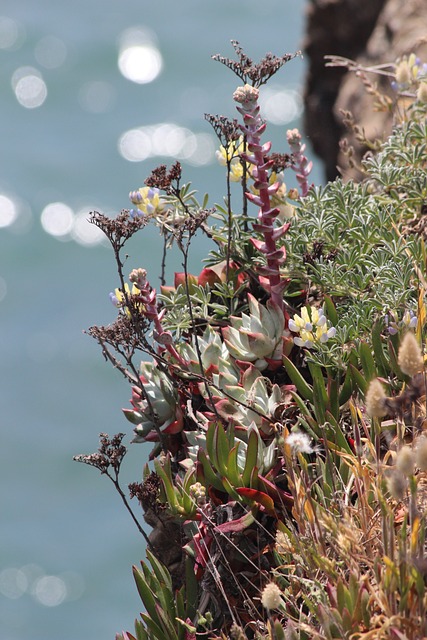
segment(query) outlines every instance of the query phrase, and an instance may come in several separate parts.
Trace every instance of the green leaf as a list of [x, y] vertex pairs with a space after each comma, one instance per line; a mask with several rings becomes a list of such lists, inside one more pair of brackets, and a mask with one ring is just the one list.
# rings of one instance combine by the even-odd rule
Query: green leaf
[[337, 421], [339, 418], [339, 399], [338, 394], [339, 386], [339, 382], [338, 378], [332, 378], [328, 376], [327, 385], [327, 391], [329, 399], [329, 407], [331, 413]]
[[295, 386], [302, 397], [310, 402], [313, 402], [313, 389], [306, 381], [290, 359], [286, 355], [283, 358], [283, 363], [287, 373], [292, 382]]
[[254, 429], [250, 432], [246, 454], [246, 460], [244, 469], [242, 475], [243, 486], [251, 486], [251, 477], [253, 469], [257, 467], [258, 449], [258, 435]]
[[219, 491], [224, 491], [223, 486], [220, 477], [216, 474], [206, 453], [203, 448], [199, 448], [198, 453], [198, 461], [201, 465], [203, 469], [204, 479], [208, 488], [209, 484]]
[[362, 367], [366, 381], [369, 383], [372, 379], [377, 377], [377, 370], [375, 361], [372, 355], [371, 349], [369, 345], [365, 342], [361, 342], [359, 349], [359, 353], [361, 361]]
[[194, 569], [194, 561], [189, 557], [185, 557], [185, 573], [186, 577], [185, 586], [185, 603], [186, 609], [185, 614], [185, 618], [189, 618], [193, 620], [196, 614], [198, 598], [198, 584]]
[[[145, 577], [135, 565], [133, 568], [133, 573], [137, 588], [139, 594], [149, 617], [153, 620], [155, 624], [160, 625], [156, 610], [156, 601], [154, 596], [145, 579]], [[144, 564], [141, 560], [141, 564], [144, 568]]]
[[404, 381], [408, 379], [402, 372], [398, 363], [398, 358], [395, 346], [391, 338], [388, 343], [388, 347], [390, 359], [390, 364], [393, 371], [400, 381]]
[[150, 616], [145, 613], [141, 613], [141, 617], [145, 623], [147, 627], [149, 632], [148, 637], [149, 635], [150, 640], [165, 640], [164, 632], [160, 625], [155, 622]]
[[149, 640], [149, 636], [143, 624], [140, 620], [135, 620], [135, 624], [136, 640]]
[[227, 463], [227, 474], [228, 478], [233, 486], [240, 486], [242, 481], [241, 475], [240, 475], [237, 462], [239, 447], [238, 442], [230, 451], [228, 456]]
[[172, 582], [171, 577], [169, 572], [163, 564], [155, 557], [151, 551], [147, 547], [146, 554], [148, 559], [151, 565], [155, 575], [158, 581], [166, 586], [172, 594]]
[[229, 451], [229, 445], [227, 437], [224, 428], [221, 424], [217, 424], [215, 430], [214, 439], [213, 444], [215, 448], [215, 453], [217, 461], [217, 469], [220, 474], [227, 477], [227, 463]]
[[223, 490], [225, 490], [229, 496], [235, 500], [239, 500], [239, 496], [235, 489], [226, 476], [222, 477]]
[[174, 486], [170, 477], [166, 473], [164, 468], [161, 464], [158, 459], [155, 459], [154, 462], [156, 472], [162, 481], [168, 503], [170, 510], [174, 513], [178, 512], [178, 508], [179, 506]]
[[334, 326], [338, 325], [339, 320], [337, 312], [334, 304], [331, 297], [325, 294], [324, 299], [324, 303], [326, 314], [325, 314], [332, 324]]
[[368, 387], [368, 383], [361, 373], [359, 371], [354, 365], [351, 364], [349, 365], [353, 381], [356, 387], [360, 390], [363, 395], [365, 395]]
[[378, 321], [374, 323], [372, 331], [372, 344], [376, 363], [379, 376], [387, 377], [389, 373], [390, 367], [385, 355], [382, 341], [381, 337], [382, 323]]
[[339, 393], [339, 403], [341, 407], [348, 401], [351, 396], [353, 392], [353, 379], [352, 379], [350, 367], [347, 367], [344, 380]]

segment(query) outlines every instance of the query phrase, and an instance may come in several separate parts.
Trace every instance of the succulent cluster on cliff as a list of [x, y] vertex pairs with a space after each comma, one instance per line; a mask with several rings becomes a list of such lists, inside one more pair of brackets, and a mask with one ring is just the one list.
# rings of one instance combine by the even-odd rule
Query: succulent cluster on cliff
[[[414, 55], [376, 71], [388, 74], [395, 87], [395, 101], [380, 100], [366, 70], [359, 70], [375, 102], [373, 108], [388, 109], [395, 119], [391, 137], [376, 141], [362, 167], [366, 178], [360, 183], [336, 181], [317, 187], [310, 184], [311, 167], [298, 129], [284, 133], [284, 153], [272, 149], [259, 104], [261, 87], [293, 57], [268, 54], [256, 65], [234, 41], [236, 59], [213, 56], [239, 77], [234, 96], [236, 118], [206, 115], [219, 138], [218, 158], [225, 171], [225, 196], [222, 204], [209, 207], [206, 196], [201, 203], [178, 163], [158, 166], [140, 187], [130, 193], [132, 208], [111, 219], [95, 211], [90, 220], [104, 231], [112, 246], [118, 270], [117, 288], [110, 295], [118, 316], [112, 325], [91, 327], [87, 332], [97, 340], [106, 359], [125, 376], [131, 387], [131, 401], [124, 413], [135, 443], [153, 443], [149, 459], [127, 493], [119, 483], [128, 434], [102, 435], [98, 452], [75, 457], [109, 475], [147, 542], [147, 557], [133, 570], [143, 609], [133, 632], [121, 632], [116, 640], [283, 639], [291, 640], [374, 639], [419, 640], [427, 635], [427, 562], [425, 542], [427, 495], [426, 378], [424, 360], [427, 278], [424, 238], [427, 218], [427, 73]], [[160, 291], [152, 287], [153, 277], [132, 254], [133, 270], [127, 275], [123, 253], [127, 240], [152, 223], [158, 227], [164, 246]], [[188, 256], [196, 234], [206, 234], [212, 247], [199, 274], [188, 273]], [[183, 269], [170, 284], [164, 280], [165, 262], [172, 244], [181, 250]], [[286, 189], [286, 176], [295, 172], [298, 188]], [[139, 521], [140, 508], [152, 532], [148, 534]]]

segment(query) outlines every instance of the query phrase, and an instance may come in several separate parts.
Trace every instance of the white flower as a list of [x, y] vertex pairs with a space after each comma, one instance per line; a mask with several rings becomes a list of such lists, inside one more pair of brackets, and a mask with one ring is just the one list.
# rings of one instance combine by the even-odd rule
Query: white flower
[[286, 437], [285, 442], [290, 447], [293, 452], [298, 453], [306, 453], [308, 454], [313, 453], [314, 449], [310, 443], [310, 439], [308, 435], [300, 431], [294, 431]]
[[261, 600], [262, 604], [266, 609], [270, 610], [279, 608], [282, 601], [282, 593], [279, 587], [275, 583], [271, 582], [265, 586], [261, 595]]

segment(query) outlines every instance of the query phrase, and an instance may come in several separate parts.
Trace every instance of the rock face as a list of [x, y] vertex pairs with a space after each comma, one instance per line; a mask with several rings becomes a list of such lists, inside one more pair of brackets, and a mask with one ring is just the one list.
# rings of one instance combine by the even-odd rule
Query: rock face
[[[388, 134], [392, 125], [390, 113], [373, 111], [373, 99], [366, 91], [360, 78], [342, 68], [325, 67], [324, 55], [337, 55], [352, 59], [364, 66], [393, 62], [400, 56], [414, 52], [423, 60], [427, 62], [427, 0], [311, 0], [307, 13], [307, 22], [304, 49], [309, 61], [309, 67], [305, 89], [305, 133], [310, 140], [317, 155], [325, 162], [326, 179], [331, 180], [341, 173], [345, 179], [358, 178], [357, 171], [349, 169], [346, 157], [340, 152], [339, 141], [344, 136], [349, 139], [349, 144], [355, 147], [357, 161], [366, 151], [345, 128], [342, 122], [341, 110], [352, 111], [357, 124], [364, 128], [367, 139], [371, 139]], [[381, 91], [392, 93], [389, 80], [375, 75], [370, 77], [379, 87]]]

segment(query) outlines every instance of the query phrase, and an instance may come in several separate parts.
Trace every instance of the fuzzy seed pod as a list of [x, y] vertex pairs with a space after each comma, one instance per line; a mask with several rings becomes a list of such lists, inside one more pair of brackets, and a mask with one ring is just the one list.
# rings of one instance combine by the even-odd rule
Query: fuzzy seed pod
[[415, 452], [415, 458], [416, 466], [422, 471], [427, 471], [427, 437], [422, 437], [418, 440]]
[[282, 593], [279, 587], [275, 583], [271, 582], [266, 585], [261, 595], [261, 601], [263, 606], [268, 610], [277, 609], [280, 605], [282, 601], [281, 597]]
[[387, 413], [385, 406], [386, 395], [383, 386], [377, 378], [374, 378], [370, 383], [365, 398], [366, 411], [370, 417], [384, 417]]
[[397, 455], [396, 462], [396, 469], [405, 476], [409, 476], [413, 475], [414, 471], [414, 454], [412, 449], [408, 446], [403, 446], [399, 451]]
[[386, 480], [388, 489], [392, 497], [397, 501], [401, 501], [405, 496], [408, 484], [407, 478], [400, 472], [395, 469]]
[[427, 103], [427, 82], [420, 82], [417, 93], [417, 99], [418, 101], [423, 103]]
[[403, 338], [399, 349], [398, 358], [398, 364], [403, 373], [409, 376], [414, 376], [422, 370], [424, 365], [423, 358], [420, 347], [416, 338], [412, 332], [407, 332]]

